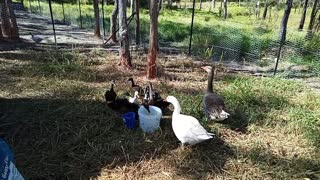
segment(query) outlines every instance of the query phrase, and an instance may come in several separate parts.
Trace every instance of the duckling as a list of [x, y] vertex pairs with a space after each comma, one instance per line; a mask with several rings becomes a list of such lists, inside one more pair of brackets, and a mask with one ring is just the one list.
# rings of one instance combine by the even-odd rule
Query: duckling
[[115, 81], [113, 79], [111, 82], [111, 86], [110, 90], [107, 90], [104, 95], [105, 97], [106, 102], [110, 102], [115, 100], [117, 96], [117, 95], [114, 90]]
[[230, 114], [226, 112], [225, 104], [223, 98], [213, 91], [213, 87], [212, 86], [214, 73], [215, 69], [213, 70], [214, 69], [210, 66], [205, 66], [201, 68], [205, 70], [208, 72], [208, 78], [207, 89], [205, 94], [203, 98], [203, 104], [204, 110], [208, 117], [212, 120], [219, 120], [221, 121], [227, 118]]
[[135, 91], [134, 96], [135, 97], [129, 97], [129, 102], [132, 103], [139, 104], [138, 100], [139, 96], [138, 93], [139, 95], [138, 91]]
[[174, 133], [179, 140], [181, 141], [183, 147], [185, 144], [194, 145], [204, 141], [213, 138], [213, 134], [206, 131], [201, 125], [197, 119], [191, 116], [180, 114], [181, 110], [181, 107], [177, 99], [173, 96], [168, 96], [165, 101], [172, 103], [174, 107], [174, 109], [172, 117], [172, 126]]
[[133, 78], [129, 78], [128, 81], [131, 81], [131, 87], [134, 92], [137, 91], [138, 91], [139, 95], [143, 95], [143, 90], [140, 86], [135, 84]]

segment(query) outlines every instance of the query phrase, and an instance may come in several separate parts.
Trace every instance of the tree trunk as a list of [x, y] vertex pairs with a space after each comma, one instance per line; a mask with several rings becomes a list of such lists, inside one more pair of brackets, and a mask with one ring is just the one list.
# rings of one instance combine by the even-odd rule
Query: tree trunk
[[0, 4], [0, 15], [1, 13], [0, 20], [0, 37], [12, 41], [17, 41], [19, 40], [19, 36], [18, 27], [16, 22], [16, 18], [12, 6], [11, 7], [12, 3], [11, 0], [2, 0]]
[[215, 8], [215, 0], [212, 0], [211, 2], [211, 6], [213, 12]]
[[111, 41], [115, 43], [117, 43], [118, 42], [116, 34], [117, 24], [116, 26], [117, 22], [117, 17], [119, 9], [119, 0], [114, 0], [114, 8], [110, 17], [110, 25]]
[[238, 0], [239, 6], [240, 8], [241, 6], [241, 0]]
[[130, 54], [129, 47], [129, 34], [127, 26], [127, 18], [126, 14], [127, 4], [127, 0], [119, 0], [119, 31], [120, 47], [119, 51], [120, 59], [118, 65], [130, 68], [132, 67]]
[[185, 10], [185, 14], [187, 14], [187, 0], [183, 1], [185, 2], [184, 5]]
[[157, 1], [159, 0], [150, 0], [150, 26], [149, 45], [149, 49], [147, 63], [147, 77], [148, 79], [152, 79], [156, 78], [156, 60], [157, 56], [158, 40], [158, 14]]
[[227, 0], [224, 0], [224, 19], [227, 19]]
[[305, 20], [307, 9], [308, 4], [308, 0], [305, 0], [304, 3], [303, 10], [300, 22], [298, 29], [299, 30], [303, 30], [303, 28]]
[[287, 25], [291, 10], [292, 6], [292, 1], [294, 0], [287, 0], [286, 3], [286, 7], [284, 13], [284, 15], [282, 19], [280, 30], [280, 34], [279, 39], [280, 43], [283, 43], [286, 39]]
[[95, 27], [94, 36], [101, 37], [100, 30], [100, 24], [99, 9], [99, 0], [93, 0], [94, 11], [95, 21]]
[[140, 0], [135, 0], [135, 4], [136, 20], [136, 27], [135, 31], [136, 37], [136, 45], [139, 45], [140, 43], [140, 12], [139, 14], [140, 8]]
[[315, 0], [313, 6], [310, 18], [310, 24], [309, 22], [307, 37], [312, 37], [312, 32], [316, 17], [317, 12], [318, 10], [317, 8], [319, 0]]
[[134, 11], [135, 13], [134, 7], [135, 9], [135, 0], [130, 0], [130, 7], [131, 13], [132, 15]]
[[271, 17], [272, 13], [272, 5], [269, 5], [269, 22], [273, 21], [272, 20], [272, 15]]
[[163, 0], [159, 0], [159, 12], [162, 10]]
[[219, 17], [223, 16], [222, 15], [222, 12], [223, 8], [222, 10], [223, 6], [223, 0], [221, 0], [220, 3], [219, 13]]
[[256, 19], [259, 19], [260, 15], [260, 1], [258, 1], [256, 5], [256, 11], [255, 9]]
[[[265, 2], [263, 16], [264, 21], [266, 18], [268, 7], [269, 5], [267, 0]], [[270, 11], [269, 13], [271, 13]]]
[[[168, 0], [168, 7], [171, 8], [172, 8], [173, 0]], [[150, 3], [150, 10], [151, 8], [151, 1]], [[147, 0], [150, 1], [152, 0]]]
[[202, 0], [200, 0], [200, 5], [199, 10], [203, 9], [202, 8]]

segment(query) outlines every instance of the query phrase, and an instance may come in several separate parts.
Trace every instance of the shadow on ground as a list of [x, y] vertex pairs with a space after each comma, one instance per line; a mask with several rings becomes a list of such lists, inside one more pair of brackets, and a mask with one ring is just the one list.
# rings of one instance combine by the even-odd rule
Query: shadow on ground
[[[143, 156], [146, 159], [160, 158], [172, 150], [178, 148], [178, 143], [172, 132], [169, 120], [161, 124], [162, 131], [149, 135], [145, 136], [141, 130], [129, 130], [123, 127], [122, 120], [106, 108], [104, 103], [95, 101], [82, 101], [70, 99], [35, 99], [27, 98], [5, 99], [0, 99], [0, 109], [1, 131], [6, 134], [6, 138], [11, 146], [16, 156], [16, 163], [23, 175], [28, 179], [63, 179], [67, 178], [76, 179], [85, 179], [98, 176], [102, 168], [112, 169], [132, 163], [138, 163]], [[231, 149], [220, 139], [218, 138], [212, 141], [194, 148], [192, 153], [188, 154], [187, 161], [180, 164], [176, 168], [184, 174], [190, 176], [199, 177], [202, 173], [213, 172], [219, 173], [227, 158], [226, 154], [230, 154]], [[196, 162], [196, 167], [192, 164]]]

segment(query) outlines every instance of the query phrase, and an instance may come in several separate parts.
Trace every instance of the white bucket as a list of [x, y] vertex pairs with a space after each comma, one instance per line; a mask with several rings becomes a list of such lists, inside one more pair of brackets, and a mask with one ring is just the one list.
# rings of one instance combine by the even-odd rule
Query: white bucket
[[160, 120], [162, 116], [162, 112], [161, 109], [155, 106], [149, 106], [150, 112], [150, 113], [148, 112], [144, 106], [141, 106], [138, 111], [139, 117], [139, 123], [141, 128], [144, 132], [151, 133], [158, 129], [160, 124]]

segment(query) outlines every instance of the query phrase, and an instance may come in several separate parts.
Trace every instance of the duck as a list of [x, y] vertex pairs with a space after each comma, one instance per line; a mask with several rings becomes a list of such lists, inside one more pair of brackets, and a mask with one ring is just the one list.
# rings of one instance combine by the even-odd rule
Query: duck
[[150, 81], [148, 86], [147, 86], [149, 93], [149, 104], [152, 105], [153, 105], [162, 109], [166, 108], [171, 104], [165, 101], [164, 100], [159, 93], [154, 91], [153, 88], [153, 87], [151, 82]]
[[111, 82], [111, 86], [110, 90], [106, 90], [105, 94], [104, 94], [106, 102], [109, 103], [107, 102], [111, 102], [115, 100], [117, 96], [116, 92], [114, 90], [115, 81], [113, 79]]
[[144, 91], [144, 97], [141, 105], [150, 113], [149, 102], [149, 90], [147, 86]]
[[214, 73], [216, 69], [211, 67], [212, 66], [205, 66], [200, 68], [204, 69], [208, 74], [208, 77], [207, 88], [203, 98], [203, 106], [205, 113], [211, 120], [216, 121], [221, 121], [227, 119], [230, 114], [226, 112], [225, 102], [224, 101], [222, 97], [215, 92], [213, 90], [213, 79]]
[[31, 33], [29, 34], [31, 34], [31, 38], [34, 42], [39, 43], [43, 40], [43, 38], [36, 36]]
[[138, 97], [139, 99], [139, 97], [138, 93], [139, 95], [138, 91], [135, 91], [134, 96], [133, 97], [129, 97], [129, 101], [130, 103], [139, 104]]
[[172, 125], [173, 131], [175, 135], [179, 140], [180, 141], [182, 146], [186, 145], [184, 144], [194, 145], [213, 138], [214, 134], [212, 133], [207, 132], [206, 130], [200, 123], [196, 118], [188, 115], [181, 114], [181, 107], [177, 99], [173, 96], [167, 96], [166, 101], [170, 103], [174, 106], [174, 110], [172, 116]]
[[138, 119], [138, 110], [140, 106], [140, 105], [134, 103], [130, 103], [128, 99], [126, 98], [116, 98], [114, 101], [110, 102], [107, 103], [108, 107], [114, 111], [120, 114], [124, 114], [130, 112], [134, 112], [136, 115], [136, 119]]
[[128, 81], [131, 81], [131, 87], [134, 92], [137, 91], [138, 91], [139, 95], [143, 95], [143, 90], [139, 85], [135, 84], [134, 80], [132, 79], [134, 78], [129, 78]]

